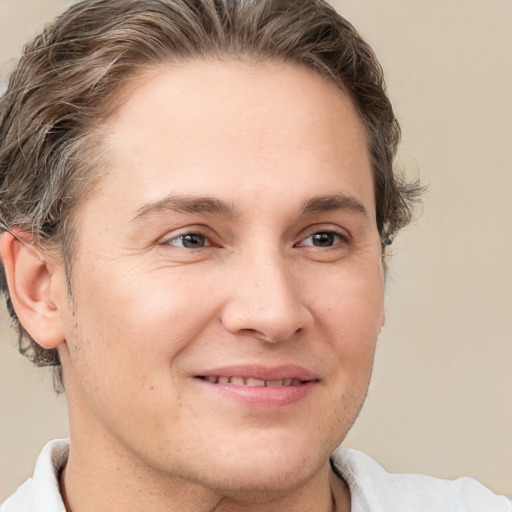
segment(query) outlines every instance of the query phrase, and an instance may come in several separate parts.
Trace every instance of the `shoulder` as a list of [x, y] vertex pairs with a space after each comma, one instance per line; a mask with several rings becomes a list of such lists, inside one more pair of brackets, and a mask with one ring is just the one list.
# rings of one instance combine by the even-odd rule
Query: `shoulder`
[[512, 512], [512, 502], [503, 496], [498, 496], [474, 479], [468, 478], [460, 478], [453, 480], [447, 480], [416, 474], [392, 474], [387, 472], [375, 461], [361, 452], [340, 447], [335, 452], [332, 457], [333, 466], [345, 480], [351, 491], [353, 512], [382, 512], [390, 510], [397, 512], [430, 512], [434, 511], [451, 512]]
[[69, 441], [64, 439], [52, 441], [44, 447], [37, 461], [33, 477], [29, 479], [17, 489], [17, 491], [7, 499], [4, 503], [0, 505], [0, 512], [65, 512], [65, 508], [62, 502], [59, 490], [58, 477], [59, 471], [65, 464], [67, 460], [69, 451]]

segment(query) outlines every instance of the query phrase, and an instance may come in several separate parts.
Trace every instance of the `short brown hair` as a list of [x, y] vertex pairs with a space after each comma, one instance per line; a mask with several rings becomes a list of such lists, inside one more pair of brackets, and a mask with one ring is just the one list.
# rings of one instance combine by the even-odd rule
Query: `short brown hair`
[[[92, 187], [98, 172], [98, 162], [93, 159], [91, 149], [96, 127], [112, 113], [121, 87], [127, 80], [157, 65], [193, 58], [244, 59], [253, 61], [274, 60], [295, 63], [309, 67], [333, 81], [350, 96], [364, 124], [374, 176], [377, 225], [384, 244], [402, 227], [410, 221], [413, 201], [418, 194], [418, 185], [405, 183], [393, 173], [393, 163], [400, 137], [400, 129], [385, 91], [383, 72], [372, 50], [351, 25], [323, 0], [83, 0], [70, 8], [26, 47], [0, 104], [0, 222], [5, 229], [18, 228], [33, 235], [40, 246], [57, 248], [69, 259], [71, 250], [73, 213]], [[56, 383], [62, 387], [62, 374], [57, 351], [44, 349], [34, 342], [19, 323], [11, 303], [4, 275], [2, 286], [12, 318], [19, 331], [20, 351], [37, 364], [56, 366]]]

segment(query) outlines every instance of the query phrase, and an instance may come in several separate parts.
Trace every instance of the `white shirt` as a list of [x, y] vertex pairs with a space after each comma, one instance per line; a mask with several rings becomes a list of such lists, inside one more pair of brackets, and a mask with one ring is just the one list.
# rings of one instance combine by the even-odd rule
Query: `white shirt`
[[[503, 496], [497, 496], [477, 481], [469, 478], [461, 478], [454, 480], [446, 480], [415, 474], [390, 474], [369, 457], [361, 452], [340, 447], [334, 453], [332, 459], [335, 468], [346, 482], [350, 489], [352, 504], [351, 512], [512, 512], [512, 502]], [[0, 512], [66, 512], [59, 492], [58, 475], [60, 470], [66, 463], [69, 450], [69, 440], [55, 440], [46, 445], [38, 458], [33, 477], [28, 480], [9, 498], [0, 507]]]

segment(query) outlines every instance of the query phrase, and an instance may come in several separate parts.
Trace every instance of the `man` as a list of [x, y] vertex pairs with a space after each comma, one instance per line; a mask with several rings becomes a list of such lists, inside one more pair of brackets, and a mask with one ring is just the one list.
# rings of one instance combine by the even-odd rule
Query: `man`
[[2, 512], [123, 510], [220, 511], [512, 510], [510, 502], [468, 479], [449, 482], [418, 476], [390, 476], [365, 455], [339, 447], [359, 412], [368, 387], [377, 337], [383, 324], [385, 247], [408, 221], [418, 187], [400, 183], [391, 168], [400, 132], [385, 92], [381, 70], [370, 48], [346, 21], [320, 0], [197, 1], [187, 0], [87, 0], [72, 7], [26, 49], [0, 106], [0, 219], [5, 231], [0, 241], [10, 312], [19, 326], [21, 348], [38, 364], [52, 364], [69, 401], [71, 442], [53, 441], [43, 449], [33, 478], [3, 504]]

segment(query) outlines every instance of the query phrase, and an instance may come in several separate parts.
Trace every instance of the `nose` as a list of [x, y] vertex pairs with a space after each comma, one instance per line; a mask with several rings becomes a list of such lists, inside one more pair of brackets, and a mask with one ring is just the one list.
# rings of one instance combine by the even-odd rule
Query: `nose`
[[301, 287], [299, 279], [287, 263], [286, 259], [277, 254], [271, 255], [267, 252], [251, 258], [245, 258], [231, 277], [232, 283], [230, 296], [222, 312], [222, 324], [231, 333], [248, 335], [269, 343], [274, 343], [290, 339], [296, 334], [307, 329], [313, 321], [313, 317], [307, 306], [301, 301], [300, 292]]

